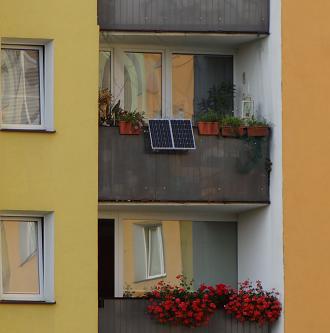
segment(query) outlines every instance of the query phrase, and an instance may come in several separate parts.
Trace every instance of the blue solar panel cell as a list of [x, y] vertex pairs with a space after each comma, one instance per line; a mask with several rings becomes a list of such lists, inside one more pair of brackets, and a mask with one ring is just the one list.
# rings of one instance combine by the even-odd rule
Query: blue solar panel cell
[[190, 120], [171, 120], [171, 125], [174, 144], [174, 147], [178, 149], [194, 149], [195, 147], [194, 135], [193, 134], [191, 122]]
[[149, 121], [149, 130], [151, 142], [152, 149], [157, 150], [167, 149], [168, 150], [184, 150], [195, 149], [195, 144], [191, 121], [189, 120], [180, 120], [154, 119]]
[[149, 120], [149, 129], [151, 141], [152, 148], [155, 149], [173, 149], [173, 142], [172, 138], [170, 125], [169, 120], [162, 120], [158, 119], [160, 120]]

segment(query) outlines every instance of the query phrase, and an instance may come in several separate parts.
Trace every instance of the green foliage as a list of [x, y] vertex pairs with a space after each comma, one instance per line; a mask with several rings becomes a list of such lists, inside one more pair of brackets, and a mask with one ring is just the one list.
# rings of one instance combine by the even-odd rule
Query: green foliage
[[144, 124], [144, 113], [141, 113], [135, 110], [134, 111], [130, 111], [122, 110], [123, 111], [119, 112], [117, 120], [120, 121], [125, 121], [130, 123], [135, 127], [142, 128]]
[[210, 109], [207, 110], [202, 112], [198, 114], [197, 113], [196, 119], [197, 121], [204, 122], [218, 122], [220, 117], [219, 118], [219, 114], [214, 111]]
[[244, 125], [244, 120], [238, 117], [232, 116], [224, 116], [221, 120], [221, 124], [222, 126], [239, 127]]
[[268, 127], [269, 125], [269, 124], [265, 119], [259, 120], [255, 119], [253, 115], [252, 118], [248, 119], [246, 122], [247, 126], [252, 127], [259, 127], [257, 126]]
[[232, 112], [233, 108], [233, 100], [235, 92], [235, 87], [232, 82], [224, 81], [218, 85], [214, 85], [209, 89], [207, 99], [203, 98], [199, 105], [201, 111], [206, 112], [211, 110], [217, 114], [221, 117], [227, 114]]

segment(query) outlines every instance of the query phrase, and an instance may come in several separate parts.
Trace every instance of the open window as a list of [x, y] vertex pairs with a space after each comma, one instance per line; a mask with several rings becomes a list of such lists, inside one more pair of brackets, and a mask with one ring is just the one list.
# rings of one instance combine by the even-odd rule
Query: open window
[[136, 282], [140, 281], [153, 279], [165, 276], [164, 257], [164, 253], [162, 233], [162, 226], [159, 224], [152, 224], [148, 225], [134, 224], [134, 273]]
[[220, 283], [228, 284], [233, 286], [237, 285], [238, 276], [237, 267], [237, 226], [236, 222], [170, 220], [172, 221], [140, 220], [121, 220], [119, 229], [124, 238], [118, 242], [124, 247], [117, 254], [117, 265], [120, 274], [116, 277], [120, 279], [119, 284], [123, 289], [115, 291], [117, 296], [123, 295], [137, 297], [141, 296], [161, 280], [173, 283], [177, 282], [176, 276], [182, 274], [189, 280], [194, 280], [195, 289], [202, 283], [214, 285]]

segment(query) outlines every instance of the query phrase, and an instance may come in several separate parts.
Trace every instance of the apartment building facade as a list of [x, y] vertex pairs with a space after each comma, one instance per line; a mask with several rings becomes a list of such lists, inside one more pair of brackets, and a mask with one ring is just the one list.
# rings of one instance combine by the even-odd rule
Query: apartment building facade
[[[173, 281], [179, 273], [194, 281], [194, 285], [224, 283], [234, 286], [244, 279], [261, 280], [266, 288], [279, 290], [283, 314], [275, 324], [262, 328], [237, 324], [234, 319], [219, 317], [210, 325], [209, 332], [223, 331], [233, 333], [249, 329], [256, 332], [328, 332], [323, 297], [318, 301], [316, 295], [326, 295], [327, 257], [327, 179], [325, 175], [329, 161], [324, 153], [328, 140], [325, 109], [327, 79], [325, 66], [327, 45], [326, 10], [321, 9], [321, 1], [310, 5], [307, 1], [284, 3], [272, 0], [160, 1], [112, 0], [56, 2], [33, 0], [23, 3], [3, 0], [0, 4], [1, 78], [0, 183], [1, 289], [0, 332], [122, 332], [171, 331], [152, 322], [145, 314], [145, 301], [124, 296], [139, 296], [160, 280]], [[267, 119], [271, 129], [270, 135], [262, 138], [201, 136], [196, 127], [203, 103], [207, 103], [212, 92], [231, 87], [230, 98], [226, 100], [230, 115], [243, 117], [247, 101], [257, 119]], [[154, 119], [185, 119], [191, 121], [195, 149], [165, 150], [153, 149], [153, 138], [147, 122]], [[97, 99], [99, 91], [110, 91], [114, 104], [130, 112], [144, 112], [146, 124], [140, 135], [121, 135], [116, 122], [110, 126], [99, 126]], [[306, 136], [306, 124], [312, 109], [323, 120], [318, 145]], [[302, 26], [297, 21], [310, 16], [319, 24]], [[314, 43], [305, 45], [308, 37]], [[187, 329], [175, 328], [180, 333]]]

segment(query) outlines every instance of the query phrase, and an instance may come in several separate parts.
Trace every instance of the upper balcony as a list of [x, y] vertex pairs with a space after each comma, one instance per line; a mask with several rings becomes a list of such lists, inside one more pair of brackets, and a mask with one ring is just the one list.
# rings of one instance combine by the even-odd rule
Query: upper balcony
[[122, 202], [188, 202], [206, 203], [210, 202], [219, 203], [269, 203], [269, 173], [270, 169], [269, 156], [269, 138], [227, 138], [211, 136], [200, 136], [195, 129], [196, 150], [188, 152], [155, 152], [151, 150], [148, 131], [138, 136], [120, 135], [117, 127], [99, 127], [99, 201]]
[[158, 32], [207, 32], [238, 33], [246, 33], [269, 34], [269, 0], [196, 0], [192, 1], [184, 0], [113, 0], [98, 0], [98, 21], [101, 30], [121, 31]]

